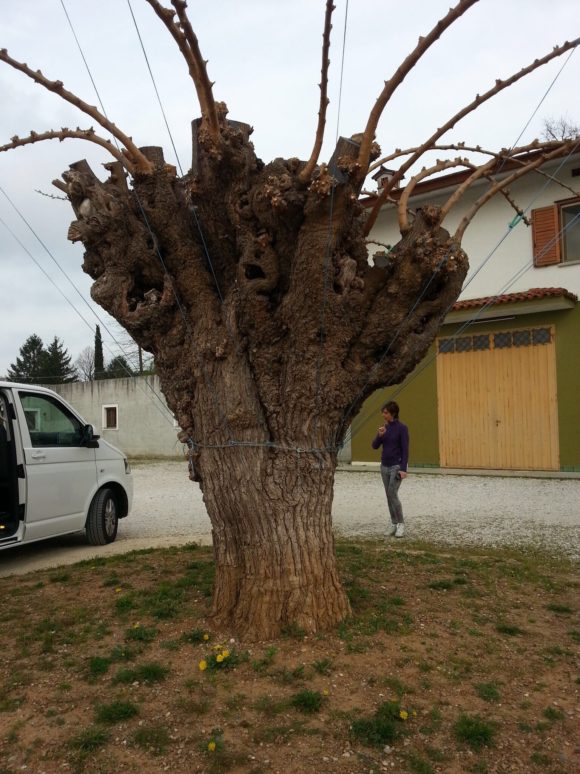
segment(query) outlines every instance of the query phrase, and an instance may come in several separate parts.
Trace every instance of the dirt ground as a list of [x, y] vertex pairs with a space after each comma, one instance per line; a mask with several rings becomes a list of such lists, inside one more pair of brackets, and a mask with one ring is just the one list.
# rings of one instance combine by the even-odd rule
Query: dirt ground
[[135, 552], [13, 578], [0, 606], [0, 719], [0, 773], [117, 772], [298, 772], [358, 774], [362, 772], [571, 772], [580, 770], [577, 580], [574, 563], [529, 552], [445, 548], [414, 541], [338, 542], [340, 572], [353, 608], [353, 618], [333, 631], [313, 637], [291, 628], [276, 642], [239, 642], [233, 633], [215, 631], [208, 617], [213, 566], [209, 549], [192, 546]]

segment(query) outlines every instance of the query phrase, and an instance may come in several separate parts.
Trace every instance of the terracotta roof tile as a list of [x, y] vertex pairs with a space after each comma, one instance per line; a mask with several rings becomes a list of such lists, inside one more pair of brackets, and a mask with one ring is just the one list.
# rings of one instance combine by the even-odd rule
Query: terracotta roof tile
[[521, 301], [527, 301], [552, 297], [564, 297], [577, 303], [578, 297], [571, 292], [563, 288], [534, 288], [526, 291], [473, 299], [468, 299], [459, 301], [454, 304], [453, 310], [457, 310], [482, 307], [488, 305], [496, 305]]

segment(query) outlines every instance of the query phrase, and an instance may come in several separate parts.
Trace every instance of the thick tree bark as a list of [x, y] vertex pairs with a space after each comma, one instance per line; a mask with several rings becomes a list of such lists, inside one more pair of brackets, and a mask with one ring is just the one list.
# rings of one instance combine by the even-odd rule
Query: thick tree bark
[[349, 613], [349, 605], [340, 583], [336, 569], [331, 521], [331, 510], [334, 467], [329, 459], [317, 459], [311, 454], [259, 449], [238, 449], [234, 447], [216, 454], [208, 462], [211, 472], [205, 479], [204, 498], [212, 523], [216, 566], [216, 578], [213, 607], [217, 619], [247, 637], [274, 638], [286, 627], [297, 626], [308, 633], [336, 625]]
[[180, 180], [157, 147], [140, 149], [154, 165], [154, 172], [135, 174], [130, 190], [119, 162], [109, 165], [110, 178], [102, 184], [83, 161], [73, 165], [63, 176], [76, 216], [68, 236], [85, 244], [84, 270], [93, 277], [92, 297], [119, 321], [141, 347], [153, 353], [164, 392], [189, 447], [192, 476], [200, 483], [213, 528], [216, 565], [214, 612], [221, 624], [253, 637], [274, 637], [285, 626], [297, 625], [310, 632], [331, 626], [349, 614], [349, 604], [339, 582], [334, 556], [331, 523], [332, 490], [337, 451], [352, 417], [376, 388], [402, 380], [424, 356], [448, 308], [458, 296], [467, 267], [466, 255], [440, 226], [437, 208], [424, 209], [381, 268], [369, 266], [364, 236], [364, 213], [350, 179], [357, 171], [358, 143], [341, 139], [328, 168], [320, 166], [309, 185], [300, 180], [303, 161], [278, 159], [266, 166], [255, 157], [246, 125], [226, 121], [225, 107], [219, 104], [220, 141], [194, 121], [193, 170]]

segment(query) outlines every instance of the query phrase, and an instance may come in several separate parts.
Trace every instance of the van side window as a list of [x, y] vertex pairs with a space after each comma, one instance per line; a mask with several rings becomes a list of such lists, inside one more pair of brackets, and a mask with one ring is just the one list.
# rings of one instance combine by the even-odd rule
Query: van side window
[[34, 393], [28, 393], [20, 392], [20, 399], [26, 420], [32, 447], [80, 447], [83, 439], [83, 427], [80, 421], [75, 417], [61, 404], [51, 397]]

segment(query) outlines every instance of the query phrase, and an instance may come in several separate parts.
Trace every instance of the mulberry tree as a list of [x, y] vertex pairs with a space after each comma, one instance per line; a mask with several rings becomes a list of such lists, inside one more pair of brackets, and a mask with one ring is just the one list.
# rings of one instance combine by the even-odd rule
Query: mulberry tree
[[[80, 138], [108, 149], [112, 157], [105, 182], [100, 181], [85, 161], [76, 161], [54, 183], [68, 198], [75, 215], [67, 237], [85, 245], [83, 269], [93, 278], [92, 296], [154, 358], [164, 394], [182, 429], [181, 438], [189, 447], [191, 477], [199, 482], [212, 526], [216, 569], [213, 609], [217, 622], [247, 636], [272, 637], [292, 623], [311, 633], [333, 625], [349, 615], [349, 604], [337, 574], [331, 525], [331, 509], [337, 454], [351, 418], [373, 391], [404, 378], [424, 356], [451, 304], [459, 295], [469, 262], [460, 244], [463, 231], [479, 207], [500, 191], [511, 201], [507, 186], [521, 175], [570, 150], [572, 141], [551, 141], [489, 154], [481, 164], [468, 160], [466, 146], [440, 144], [440, 138], [464, 116], [530, 72], [577, 45], [578, 40], [561, 45], [512, 76], [497, 81], [418, 146], [383, 156], [375, 139], [378, 122], [391, 97], [423, 55], [477, 0], [461, 0], [422, 38], [385, 83], [360, 134], [339, 140], [330, 160], [319, 162], [325, 126], [332, 1], [325, 2], [319, 112], [311, 156], [307, 160], [278, 158], [266, 164], [255, 155], [249, 124], [229, 119], [225, 102], [217, 101], [184, 0], [171, 0], [171, 7], [146, 0], [181, 52], [199, 101], [200, 115], [192, 121], [192, 167], [182, 176], [165, 160], [162, 147], [139, 147], [132, 137], [62, 85], [1, 50], [0, 60], [78, 108], [97, 127], [41, 131], [13, 138], [0, 151], [52, 139]], [[454, 165], [469, 169], [467, 180], [443, 207], [427, 206], [410, 214], [407, 199], [418, 182]], [[381, 207], [390, 200], [398, 206], [401, 238], [383, 261], [369, 262], [368, 236]], [[470, 186], [484, 176], [490, 184], [453, 235], [443, 228], [444, 217]], [[387, 161], [397, 169], [369, 209], [360, 204], [364, 179], [376, 164]], [[441, 147], [458, 152], [456, 157], [415, 171], [425, 152]], [[499, 181], [493, 176], [498, 168], [510, 169]], [[406, 187], [397, 187], [408, 170]]]

